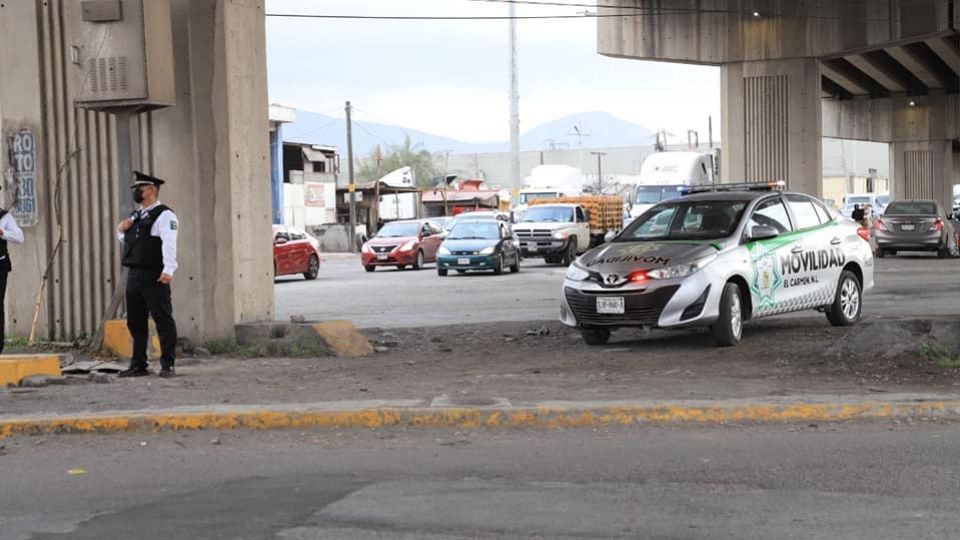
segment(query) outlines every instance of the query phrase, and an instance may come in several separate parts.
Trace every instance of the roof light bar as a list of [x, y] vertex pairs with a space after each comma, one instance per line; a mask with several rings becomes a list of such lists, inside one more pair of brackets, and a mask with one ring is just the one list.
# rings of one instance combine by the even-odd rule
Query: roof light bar
[[719, 184], [696, 186], [687, 186], [681, 190], [683, 194], [687, 194], [726, 191], [778, 191], [783, 190], [786, 186], [785, 181], [771, 181], [767, 182], [756, 182], [734, 183]]

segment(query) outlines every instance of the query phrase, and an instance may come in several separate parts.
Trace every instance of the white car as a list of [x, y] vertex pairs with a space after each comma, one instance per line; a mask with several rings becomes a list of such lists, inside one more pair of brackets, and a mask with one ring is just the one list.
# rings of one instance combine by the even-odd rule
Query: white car
[[743, 321], [807, 309], [824, 311], [832, 324], [840, 326], [855, 325], [861, 315], [863, 293], [874, 287], [874, 261], [867, 229], [841, 216], [820, 201], [804, 194], [778, 192], [775, 185], [734, 184], [693, 189], [693, 194], [657, 204], [605, 244], [586, 253], [568, 268], [563, 286], [560, 319], [566, 325], [580, 329], [587, 344], [596, 345], [607, 343], [613, 330], [624, 327], [677, 328], [707, 325], [720, 346], [736, 345], [741, 339]]

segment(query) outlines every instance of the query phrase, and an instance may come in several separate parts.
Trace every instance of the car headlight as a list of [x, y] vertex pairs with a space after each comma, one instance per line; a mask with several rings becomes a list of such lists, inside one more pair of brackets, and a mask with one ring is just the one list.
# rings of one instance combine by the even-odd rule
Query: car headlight
[[568, 268], [565, 275], [566, 278], [571, 280], [578, 281], [582, 281], [587, 279], [590, 275], [590, 272], [576, 264], [571, 264]]
[[368, 243], [364, 243], [362, 247], [362, 252], [365, 253], [372, 253], [373, 251]]
[[443, 255], [451, 255], [451, 251], [447, 248], [445, 246], [441, 245], [438, 249], [438, 254]]
[[553, 237], [556, 239], [566, 240], [573, 232], [573, 231], [569, 229], [564, 229], [566, 230], [561, 230], [554, 232]]
[[695, 273], [717, 258], [717, 255], [711, 255], [692, 262], [685, 263], [664, 268], [647, 271], [645, 274], [650, 279], [674, 279], [687, 277]]
[[416, 243], [414, 240], [411, 240], [399, 247], [399, 251], [409, 251], [413, 249]]
[[482, 249], [479, 252], [480, 255], [491, 255], [496, 251], [496, 247], [495, 246], [491, 246]]

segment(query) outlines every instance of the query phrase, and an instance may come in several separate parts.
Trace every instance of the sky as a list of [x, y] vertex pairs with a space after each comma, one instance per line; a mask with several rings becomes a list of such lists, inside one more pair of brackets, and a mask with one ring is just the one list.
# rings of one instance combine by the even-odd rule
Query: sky
[[[509, 139], [509, 50], [508, 21], [436, 21], [266, 18], [270, 102], [334, 116], [343, 116], [344, 101], [351, 100], [358, 120], [393, 124], [471, 142], [495, 142]], [[518, 42], [521, 132], [569, 114], [602, 110], [653, 130], [665, 129], [684, 139], [687, 129], [699, 130], [701, 142], [707, 140], [707, 116], [713, 116], [714, 139], [719, 139], [720, 109], [719, 68], [610, 58], [596, 53], [596, 18], [579, 18], [571, 20], [518, 20]], [[509, 5], [501, 2], [462, 0], [267, 0], [267, 13], [302, 13], [331, 15], [426, 16], [506, 16]], [[570, 6], [517, 6], [518, 15], [575, 15], [589, 8]], [[581, 0], [559, 0], [565, 3], [592, 3]]]

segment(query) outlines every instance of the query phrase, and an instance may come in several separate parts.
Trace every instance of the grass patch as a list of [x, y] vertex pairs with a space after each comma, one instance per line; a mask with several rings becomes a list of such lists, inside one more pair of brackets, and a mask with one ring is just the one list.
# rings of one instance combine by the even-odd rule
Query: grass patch
[[947, 347], [943, 345], [931, 343], [924, 343], [920, 349], [920, 355], [927, 361], [936, 364], [939, 368], [946, 369], [951, 369], [960, 367], [960, 354], [955, 353]]

